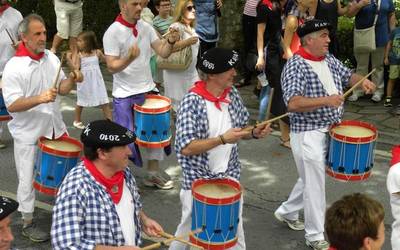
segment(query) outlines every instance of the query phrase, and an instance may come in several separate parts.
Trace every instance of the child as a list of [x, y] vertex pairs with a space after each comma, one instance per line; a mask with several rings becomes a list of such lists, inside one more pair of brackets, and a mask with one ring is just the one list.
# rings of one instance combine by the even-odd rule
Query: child
[[[392, 107], [392, 101], [391, 101], [394, 85], [396, 81], [400, 76], [400, 27], [395, 28], [390, 35], [390, 39], [386, 46], [385, 50], [384, 61], [385, 65], [390, 65], [389, 72], [389, 78], [386, 91], [386, 98], [384, 104], [385, 107]], [[397, 18], [396, 23], [397, 26]], [[400, 109], [400, 104], [399, 107]]]
[[101, 50], [96, 49], [97, 47], [97, 41], [96, 36], [93, 31], [83, 31], [78, 35], [77, 42], [78, 50], [79, 52], [76, 58], [72, 58], [72, 54], [68, 52], [67, 57], [68, 62], [73, 69], [80, 69], [84, 77], [83, 82], [77, 85], [77, 104], [75, 110], [75, 118], [73, 124], [73, 126], [80, 129], [84, 129], [84, 125], [81, 121], [81, 115], [83, 107], [92, 107], [99, 106], [102, 108], [105, 118], [112, 120], [112, 116], [106, 89], [102, 74], [99, 65], [99, 59], [103, 62], [105, 61], [105, 57]]
[[347, 195], [332, 204], [332, 205], [326, 212], [325, 227], [327, 236], [331, 246], [330, 249], [341, 250], [365, 250], [369, 249], [380, 250], [385, 240], [384, 227], [384, 209], [381, 203], [364, 194], [356, 193], [355, 194]]
[[391, 239], [392, 249], [400, 249], [400, 145], [396, 145], [392, 150], [392, 157], [391, 166], [387, 178], [387, 188], [390, 195], [390, 199], [392, 214], [395, 220], [392, 225], [392, 232]]

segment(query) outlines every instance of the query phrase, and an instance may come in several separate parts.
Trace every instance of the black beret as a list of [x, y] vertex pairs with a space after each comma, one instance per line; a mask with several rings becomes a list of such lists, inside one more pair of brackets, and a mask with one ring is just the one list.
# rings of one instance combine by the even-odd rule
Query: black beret
[[14, 200], [6, 197], [0, 196], [0, 221], [4, 219], [18, 208], [18, 203]]
[[109, 120], [98, 120], [89, 123], [84, 129], [81, 135], [81, 139], [82, 143], [86, 146], [99, 148], [104, 147], [123, 146], [134, 142], [136, 138], [134, 133], [126, 128], [116, 123]]
[[239, 56], [237, 52], [233, 50], [221, 48], [213, 48], [203, 53], [201, 57], [198, 65], [200, 70], [205, 73], [210, 74], [217, 74], [225, 72], [232, 68], [236, 66], [239, 60]]
[[313, 20], [309, 20], [300, 25], [297, 30], [297, 33], [300, 38], [310, 33], [318, 31], [327, 28], [325, 29], [331, 30], [332, 27], [330, 23], [328, 22], [317, 19], [311, 19]]

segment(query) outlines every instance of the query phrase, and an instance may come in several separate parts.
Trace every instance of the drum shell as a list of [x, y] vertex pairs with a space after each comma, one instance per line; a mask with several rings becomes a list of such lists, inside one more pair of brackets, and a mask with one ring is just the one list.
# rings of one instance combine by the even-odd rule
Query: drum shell
[[79, 159], [80, 154], [82, 150], [82, 144], [77, 140], [73, 138], [69, 137], [62, 137], [58, 139], [67, 142], [71, 143], [79, 147], [81, 149], [78, 151], [70, 152], [66, 152], [61, 150], [57, 150], [47, 147], [43, 142], [47, 138], [41, 137], [38, 143], [39, 150], [34, 167], [34, 181], [33, 185], [35, 189], [44, 194], [51, 195], [56, 195], [61, 184], [64, 178], [71, 169], [76, 166]]
[[3, 98], [2, 91], [0, 88], [0, 121], [7, 121], [11, 119], [11, 117], [8, 112], [6, 108], [6, 106]]
[[[374, 151], [376, 143], [377, 131], [375, 127], [369, 123], [358, 121], [352, 121], [344, 121], [331, 127], [330, 132], [329, 150], [327, 160], [327, 174], [338, 180], [353, 181], [358, 181], [367, 179], [370, 176], [374, 161]], [[374, 133], [373, 136], [356, 138], [358, 137], [345, 137], [334, 133], [332, 129], [340, 125], [344, 125], [356, 126], [370, 129]]]
[[155, 95], [146, 95], [146, 99], [150, 98], [155, 99], [165, 100], [168, 104], [167, 106], [160, 108], [146, 108], [139, 105], [135, 104], [133, 108], [134, 110], [134, 125], [136, 137], [137, 137], [135, 142], [140, 146], [148, 148], [162, 148], [166, 146], [170, 145], [170, 141], [172, 136], [171, 133], [170, 117], [171, 101], [169, 98], [163, 96]]
[[[195, 244], [201, 246], [205, 249], [214, 250], [226, 249], [234, 246], [237, 242], [237, 232], [239, 221], [240, 204], [241, 200], [242, 190], [239, 183], [230, 179], [219, 179], [215, 180], [197, 180], [193, 183], [192, 188], [193, 201], [192, 208], [192, 231], [200, 228], [204, 231], [190, 236], [190, 241]], [[228, 198], [214, 198], [206, 197], [196, 192], [196, 187], [204, 184], [221, 184], [228, 185], [239, 191], [238, 194]]]

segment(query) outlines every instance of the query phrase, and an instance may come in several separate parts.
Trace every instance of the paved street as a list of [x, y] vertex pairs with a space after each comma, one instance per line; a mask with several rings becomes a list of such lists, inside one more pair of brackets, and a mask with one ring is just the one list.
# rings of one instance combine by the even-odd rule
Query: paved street
[[[308, 249], [304, 243], [304, 232], [293, 232], [273, 218], [273, 212], [281, 202], [286, 199], [297, 178], [297, 173], [290, 151], [283, 147], [279, 146], [279, 132], [275, 132], [266, 139], [244, 141], [240, 142], [240, 157], [242, 164], [242, 177], [241, 182], [245, 189], [244, 196], [245, 202], [243, 215], [247, 247], [251, 250], [278, 249]], [[383, 249], [390, 249], [390, 225], [392, 221], [389, 200], [385, 185], [391, 146], [400, 141], [400, 127], [399, 116], [395, 116], [392, 109], [384, 108], [382, 104], [373, 104], [367, 98], [362, 98], [358, 103], [346, 105], [345, 119], [355, 119], [370, 122], [377, 126], [379, 133], [373, 174], [367, 181], [347, 183], [337, 181], [328, 176], [326, 178], [326, 196], [328, 205], [342, 196], [355, 192], [362, 192], [367, 193], [383, 203], [386, 211], [385, 221], [387, 238]], [[141, 182], [144, 173], [142, 169], [131, 166], [137, 178], [141, 192], [145, 212], [162, 224], [166, 232], [173, 234], [180, 219], [179, 191], [181, 174], [175, 155], [174, 154], [162, 162], [162, 167], [173, 177], [176, 187], [168, 192], [144, 187]], [[6, 132], [4, 138], [9, 147], [0, 151], [0, 192], [4, 194], [16, 194], [17, 178], [15, 170], [11, 136]], [[74, 92], [61, 98], [63, 115], [71, 136], [78, 138], [81, 131], [72, 126], [74, 107], [76, 96]], [[20, 230], [21, 223], [19, 214], [15, 213], [12, 227], [15, 237], [15, 246], [20, 249], [51, 249], [50, 243], [38, 244], [33, 244], [22, 237]], [[52, 205], [53, 199], [42, 195], [38, 195], [39, 207], [36, 212], [39, 224], [45, 228], [49, 228], [51, 223], [51, 212], [45, 209], [52, 209], [48, 204]], [[258, 102], [252, 94], [253, 85], [240, 89], [240, 90], [254, 122], [257, 112]], [[83, 122], [86, 123], [92, 120], [102, 118], [102, 113], [100, 109], [83, 109]], [[111, 76], [106, 73], [107, 89], [111, 89]], [[400, 103], [397, 98], [396, 103]], [[144, 243], [149, 244], [149, 240]]]

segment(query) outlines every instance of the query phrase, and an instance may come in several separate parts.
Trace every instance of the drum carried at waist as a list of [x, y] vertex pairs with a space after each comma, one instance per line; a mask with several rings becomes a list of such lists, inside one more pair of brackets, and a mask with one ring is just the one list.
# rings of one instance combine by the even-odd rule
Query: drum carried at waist
[[170, 114], [171, 104], [171, 100], [168, 98], [163, 96], [155, 95], [149, 94], [151, 95], [146, 95], [146, 99], [143, 105], [134, 104], [134, 123], [135, 133], [137, 137], [135, 142], [140, 146], [150, 148], [162, 148], [170, 144], [171, 136]]
[[238, 239], [237, 232], [239, 222], [240, 200], [241, 202], [242, 189], [241, 185], [236, 181], [229, 179], [222, 179], [208, 180], [200, 179], [193, 182], [192, 187], [193, 204], [192, 211], [192, 231], [201, 228], [203, 231], [190, 236], [190, 241], [195, 244], [201, 246], [205, 249], [214, 250], [227, 249], [234, 246], [237, 242]]
[[56, 195], [59, 187], [61, 184], [64, 178], [71, 169], [76, 166], [82, 149], [82, 144], [77, 140], [68, 136], [64, 136], [55, 140], [51, 140], [44, 137], [41, 137], [38, 142], [39, 151], [34, 168], [34, 180], [33, 187], [40, 192], [49, 195]]
[[6, 108], [6, 107], [2, 93], [2, 82], [0, 79], [0, 122], [3, 121], [7, 121], [12, 119], [12, 118], [9, 114]]
[[377, 136], [377, 131], [376, 127], [368, 123], [359, 121], [349, 120], [331, 126], [329, 134], [330, 134], [330, 141], [328, 157], [328, 166], [326, 170], [327, 174], [336, 179], [348, 181], [357, 181], [369, 178], [374, 162], [374, 152]]

